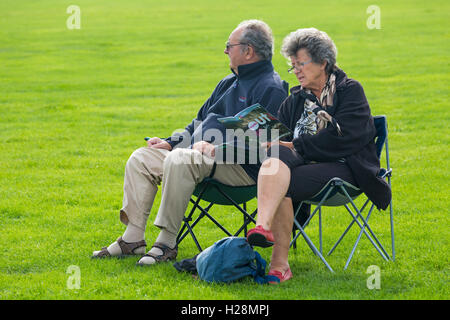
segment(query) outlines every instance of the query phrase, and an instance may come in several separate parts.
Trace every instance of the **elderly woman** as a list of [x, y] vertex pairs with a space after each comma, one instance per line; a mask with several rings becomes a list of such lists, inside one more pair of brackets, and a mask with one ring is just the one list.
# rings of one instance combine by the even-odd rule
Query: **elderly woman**
[[282, 103], [278, 115], [279, 119], [294, 132], [290, 141], [280, 141], [272, 143], [268, 151], [268, 157], [263, 163], [258, 176], [258, 215], [256, 227], [248, 232], [248, 240], [251, 245], [266, 247], [273, 245], [270, 274], [275, 283], [289, 280], [292, 276], [288, 261], [288, 253], [293, 222], [293, 202], [297, 203], [316, 195], [332, 177], [339, 177], [361, 188], [379, 208], [385, 209], [390, 201], [391, 194], [388, 184], [377, 176], [380, 166], [376, 153], [374, 139], [376, 132], [368, 103], [361, 85], [356, 81], [347, 77], [345, 73], [336, 66], [337, 51], [334, 43], [326, 33], [313, 28], [292, 31], [283, 41], [282, 53], [293, 64], [289, 71], [294, 73], [301, 84], [291, 89], [291, 95]]

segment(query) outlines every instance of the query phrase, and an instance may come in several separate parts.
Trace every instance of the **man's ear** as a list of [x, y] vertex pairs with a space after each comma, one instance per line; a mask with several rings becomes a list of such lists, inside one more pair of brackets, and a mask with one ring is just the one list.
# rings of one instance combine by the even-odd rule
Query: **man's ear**
[[251, 45], [247, 45], [246, 52], [246, 59], [249, 60], [254, 59], [252, 58], [256, 56], [256, 54], [254, 49]]

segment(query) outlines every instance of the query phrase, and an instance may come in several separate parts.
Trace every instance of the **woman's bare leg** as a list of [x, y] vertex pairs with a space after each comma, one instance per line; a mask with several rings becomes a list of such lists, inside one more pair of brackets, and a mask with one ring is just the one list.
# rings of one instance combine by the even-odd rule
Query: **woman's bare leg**
[[283, 273], [289, 269], [288, 255], [290, 240], [290, 236], [293, 224], [293, 207], [291, 198], [285, 197], [290, 183], [290, 170], [286, 164], [276, 158], [270, 158], [262, 163], [258, 178], [258, 215], [256, 225], [261, 225], [264, 229], [272, 231], [275, 241], [273, 248], [271, 260], [271, 270], [279, 271]]
[[275, 242], [272, 250], [271, 265], [271, 270], [279, 271], [283, 273], [289, 269], [288, 256], [290, 242], [290, 238], [292, 230], [294, 216], [293, 211], [293, 207], [291, 198], [285, 197], [281, 202], [276, 213], [271, 226], [271, 230], [274, 236]]
[[267, 230], [272, 230], [272, 223], [279, 206], [282, 201], [285, 197], [290, 183], [290, 170], [288, 166], [277, 158], [269, 158], [263, 162], [258, 177], [257, 195], [258, 203], [258, 213], [256, 225], [260, 225]]

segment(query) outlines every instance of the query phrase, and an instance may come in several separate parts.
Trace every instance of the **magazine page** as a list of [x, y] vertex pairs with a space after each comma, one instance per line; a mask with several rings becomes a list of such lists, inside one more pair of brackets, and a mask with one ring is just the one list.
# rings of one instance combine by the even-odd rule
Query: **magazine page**
[[254, 104], [236, 114], [235, 116], [220, 118], [216, 119], [225, 126], [227, 132], [225, 142], [217, 147], [216, 152], [219, 159], [223, 159], [226, 163], [255, 164], [260, 162], [265, 156], [265, 148], [261, 148], [261, 145], [267, 142], [281, 139], [281, 138], [292, 134], [292, 131], [283, 124], [275, 117], [267, 111], [264, 107], [259, 104]]
[[292, 134], [292, 131], [283, 124], [263, 107], [259, 104], [255, 104], [238, 113], [233, 117], [217, 118], [219, 122], [223, 123], [226, 128], [235, 130], [240, 129], [244, 131], [250, 130], [255, 132], [257, 137], [262, 137], [265, 133], [266, 141], [263, 142], [278, 140], [283, 137]]

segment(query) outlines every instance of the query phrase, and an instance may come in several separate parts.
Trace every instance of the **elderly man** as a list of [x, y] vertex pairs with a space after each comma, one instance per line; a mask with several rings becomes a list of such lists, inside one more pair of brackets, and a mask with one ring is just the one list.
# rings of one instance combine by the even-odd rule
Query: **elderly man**
[[149, 265], [160, 262], [175, 259], [177, 255], [176, 237], [195, 186], [213, 173], [213, 178], [227, 185], [240, 186], [255, 184], [260, 164], [214, 163], [214, 145], [209, 141], [203, 141], [204, 135], [198, 133], [200, 124], [201, 132], [211, 129], [225, 131], [216, 117], [231, 116], [255, 103], [259, 103], [273, 114], [277, 114], [278, 108], [287, 96], [283, 83], [271, 64], [273, 52], [273, 38], [271, 30], [267, 24], [258, 20], [248, 20], [240, 23], [230, 35], [224, 52], [229, 58], [232, 73], [219, 82], [212, 94], [199, 111], [196, 118], [187, 126], [182, 134], [175, 134], [165, 140], [155, 137], [148, 140], [148, 146], [138, 149], [130, 156], [125, 169], [123, 207], [120, 212], [120, 219], [127, 227], [123, 235], [110, 245], [92, 253], [94, 257], [134, 255], [144, 255], [146, 248], [144, 237], [147, 220], [160, 183], [162, 187], [161, 203], [154, 224], [161, 230], [151, 250], [138, 261], [138, 265]]

